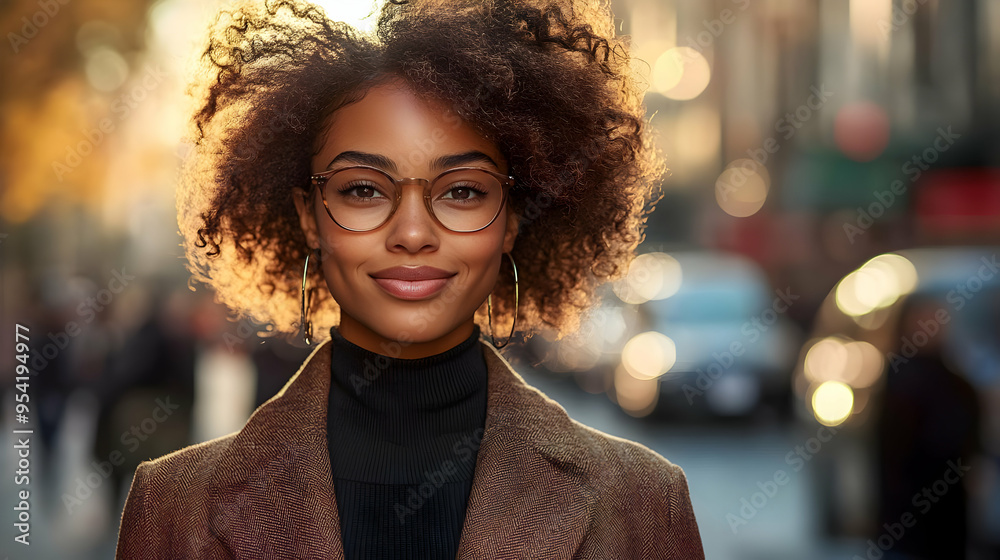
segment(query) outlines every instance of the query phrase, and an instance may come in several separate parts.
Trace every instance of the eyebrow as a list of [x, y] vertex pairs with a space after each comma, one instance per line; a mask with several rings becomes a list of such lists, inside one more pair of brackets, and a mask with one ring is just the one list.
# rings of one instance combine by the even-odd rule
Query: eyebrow
[[[345, 151], [336, 156], [328, 165], [327, 170], [337, 163], [346, 162], [372, 166], [387, 170], [394, 173], [399, 171], [394, 161], [382, 155], [357, 151]], [[441, 156], [431, 160], [430, 164], [433, 169], [444, 169], [466, 165], [473, 163], [490, 163], [494, 168], [499, 169], [499, 165], [485, 153], [474, 150], [462, 153]]]

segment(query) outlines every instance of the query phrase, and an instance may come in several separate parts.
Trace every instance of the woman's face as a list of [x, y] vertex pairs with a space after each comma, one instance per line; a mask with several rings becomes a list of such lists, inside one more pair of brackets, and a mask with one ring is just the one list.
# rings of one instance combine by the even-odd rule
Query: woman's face
[[[328, 288], [342, 310], [339, 331], [348, 340], [371, 351], [395, 357], [410, 358], [429, 356], [450, 349], [471, 335], [474, 325], [473, 316], [495, 286], [504, 252], [512, 250], [517, 230], [517, 218], [505, 207], [487, 228], [471, 233], [455, 233], [436, 223], [425, 208], [422, 185], [406, 182], [398, 209], [388, 222], [373, 231], [355, 232], [340, 228], [327, 213], [317, 189], [311, 199], [299, 190], [294, 194], [301, 225], [311, 248], [322, 248], [322, 267]], [[359, 164], [375, 165], [397, 179], [417, 177], [431, 180], [448, 168], [471, 165], [508, 175], [507, 165], [496, 146], [476, 132], [445, 105], [421, 101], [402, 81], [391, 80], [371, 88], [364, 98], [333, 113], [318, 154], [312, 160], [313, 173]], [[402, 280], [377, 280], [372, 276], [391, 267], [433, 267], [451, 275], [435, 293], [402, 295], [397, 290], [415, 286]]]

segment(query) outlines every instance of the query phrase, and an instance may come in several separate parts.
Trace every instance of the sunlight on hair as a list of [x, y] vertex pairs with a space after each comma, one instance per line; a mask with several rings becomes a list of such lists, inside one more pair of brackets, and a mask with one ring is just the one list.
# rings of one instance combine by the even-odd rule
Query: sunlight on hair
[[331, 20], [347, 23], [359, 31], [369, 33], [375, 28], [377, 17], [377, 12], [380, 5], [370, 1], [356, 0], [311, 0], [317, 5], [323, 9]]

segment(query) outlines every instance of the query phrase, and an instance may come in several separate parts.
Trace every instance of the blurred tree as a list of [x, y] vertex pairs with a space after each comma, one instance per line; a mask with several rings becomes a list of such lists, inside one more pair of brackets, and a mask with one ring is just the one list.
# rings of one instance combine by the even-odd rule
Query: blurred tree
[[102, 143], [101, 121], [108, 116], [117, 97], [128, 82], [129, 62], [136, 60], [145, 47], [145, 26], [151, 0], [118, 1], [108, 0], [10, 0], [0, 4], [0, 27], [5, 33], [5, 54], [0, 59], [0, 103], [5, 108], [0, 123], [0, 217], [14, 223], [27, 221], [56, 196], [66, 202], [99, 203], [102, 183], [108, 164], [108, 146]]

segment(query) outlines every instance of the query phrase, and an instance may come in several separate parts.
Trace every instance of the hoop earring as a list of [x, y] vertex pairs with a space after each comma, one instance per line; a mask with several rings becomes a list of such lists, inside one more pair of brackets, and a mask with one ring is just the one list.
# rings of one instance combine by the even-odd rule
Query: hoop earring
[[516, 324], [519, 292], [517, 267], [510, 253], [505, 253], [512, 264], [515, 286], [515, 296], [514, 319], [511, 329], [506, 341], [502, 344], [498, 344], [493, 336], [492, 317], [491, 303], [492, 293], [488, 296], [488, 318], [490, 330], [490, 336], [494, 346], [498, 349], [502, 348], [507, 345], [511, 338]]
[[[312, 343], [312, 337], [313, 333], [311, 321], [307, 320], [307, 311], [310, 306], [311, 301], [311, 297], [307, 297], [307, 291], [306, 287], [309, 261], [311, 250], [306, 256], [302, 279], [301, 290], [301, 302], [300, 325], [303, 331], [304, 342], [309, 347]], [[316, 249], [317, 257], [319, 257], [319, 249]]]

